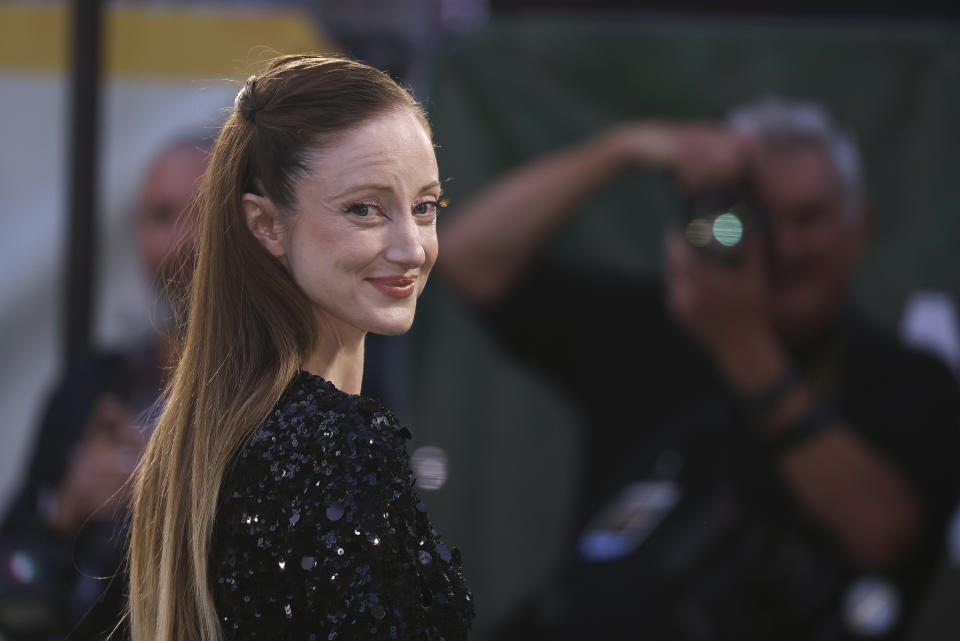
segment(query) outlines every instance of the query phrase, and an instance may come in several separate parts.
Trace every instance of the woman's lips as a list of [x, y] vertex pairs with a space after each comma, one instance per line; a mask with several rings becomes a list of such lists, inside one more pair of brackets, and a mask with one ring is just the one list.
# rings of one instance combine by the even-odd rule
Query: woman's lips
[[395, 298], [405, 298], [410, 296], [415, 292], [416, 282], [416, 278], [403, 276], [391, 276], [393, 277], [369, 278], [367, 280], [385, 294]]

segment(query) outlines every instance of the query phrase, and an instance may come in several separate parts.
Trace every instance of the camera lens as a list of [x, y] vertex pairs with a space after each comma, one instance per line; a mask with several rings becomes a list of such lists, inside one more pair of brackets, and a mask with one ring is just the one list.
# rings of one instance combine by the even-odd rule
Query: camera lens
[[744, 223], [738, 215], [732, 211], [720, 214], [714, 221], [712, 227], [712, 233], [717, 242], [725, 247], [731, 248], [740, 243], [743, 237]]
[[737, 262], [744, 239], [758, 223], [759, 214], [747, 194], [710, 191], [696, 194], [688, 201], [687, 217], [684, 232], [688, 243], [709, 258], [725, 264]]

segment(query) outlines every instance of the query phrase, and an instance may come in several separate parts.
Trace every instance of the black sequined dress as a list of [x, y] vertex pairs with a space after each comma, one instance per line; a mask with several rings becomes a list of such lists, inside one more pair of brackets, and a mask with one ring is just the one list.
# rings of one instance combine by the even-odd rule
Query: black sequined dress
[[208, 568], [217, 612], [226, 640], [253, 639], [320, 641], [370, 639], [454, 641], [466, 638], [474, 614], [471, 597], [463, 577], [458, 549], [443, 544], [415, 493], [405, 445], [410, 434], [377, 400], [344, 393], [318, 376], [300, 371], [274, 409], [237, 454], [221, 485]]

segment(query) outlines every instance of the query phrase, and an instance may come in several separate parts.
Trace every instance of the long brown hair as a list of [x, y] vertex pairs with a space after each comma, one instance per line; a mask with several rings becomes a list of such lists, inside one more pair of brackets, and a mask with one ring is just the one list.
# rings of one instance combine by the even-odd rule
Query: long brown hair
[[407, 108], [417, 115], [430, 133], [423, 110], [407, 92], [382, 72], [348, 59], [306, 55], [278, 57], [262, 74], [248, 78], [216, 142], [200, 194], [200, 235], [181, 356], [163, 395], [164, 408], [135, 476], [129, 558], [130, 587], [129, 614], [133, 641], [213, 641], [221, 634], [207, 578], [207, 561], [220, 483], [232, 455], [270, 411], [318, 339], [312, 305], [281, 264], [262, 247], [249, 230], [240, 207], [243, 192], [269, 197], [282, 213], [294, 210], [296, 184], [306, 173], [309, 154], [320, 150], [340, 133], [394, 109]]

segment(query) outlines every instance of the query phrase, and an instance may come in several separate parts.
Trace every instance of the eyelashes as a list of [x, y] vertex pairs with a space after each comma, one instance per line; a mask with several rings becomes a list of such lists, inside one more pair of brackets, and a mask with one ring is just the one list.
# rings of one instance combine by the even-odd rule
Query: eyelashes
[[355, 203], [348, 206], [344, 209], [345, 213], [350, 213], [362, 217], [368, 217], [372, 210], [380, 208], [376, 204], [368, 203], [364, 203]]
[[437, 214], [449, 205], [449, 199], [441, 195], [437, 200], [430, 200], [421, 202], [414, 206], [413, 213], [418, 215]]
[[[430, 200], [422, 201], [413, 206], [412, 213], [417, 216], [429, 216], [437, 214], [449, 205], [449, 200], [445, 195], [441, 195], [435, 200]], [[358, 202], [349, 205], [344, 208], [344, 212], [363, 218], [369, 217], [378, 212], [390, 221], [390, 217], [385, 214], [381, 205], [374, 202]]]
[[365, 217], [369, 215], [369, 210], [376, 206], [365, 203], [355, 203], [344, 208], [344, 212], [353, 214], [361, 217]]

